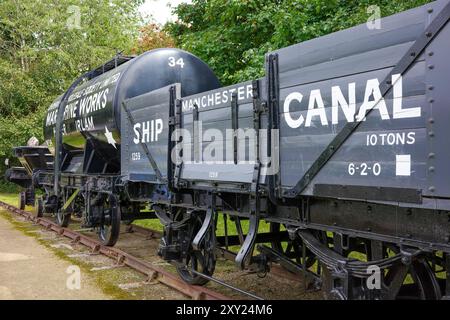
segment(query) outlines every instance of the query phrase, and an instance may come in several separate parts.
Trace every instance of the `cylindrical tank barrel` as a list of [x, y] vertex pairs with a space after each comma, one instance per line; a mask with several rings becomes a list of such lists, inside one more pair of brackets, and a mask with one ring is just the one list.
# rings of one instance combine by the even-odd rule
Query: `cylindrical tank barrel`
[[[84, 149], [87, 140], [94, 143], [96, 151], [101, 153], [109, 161], [120, 161], [120, 116], [123, 102], [129, 99], [175, 83], [181, 83], [182, 96], [187, 96], [221, 87], [220, 83], [211, 69], [202, 61], [190, 53], [177, 49], [157, 49], [143, 54], [78, 86], [69, 97], [67, 103], [60, 106], [61, 96], [50, 106], [44, 121], [44, 135], [49, 148], [53, 152], [55, 140], [55, 131], [58, 111], [58, 107], [64, 108], [63, 133], [63, 145], [69, 149]], [[116, 143], [115, 145], [108, 144], [108, 136], [111, 142], [111, 135]]]

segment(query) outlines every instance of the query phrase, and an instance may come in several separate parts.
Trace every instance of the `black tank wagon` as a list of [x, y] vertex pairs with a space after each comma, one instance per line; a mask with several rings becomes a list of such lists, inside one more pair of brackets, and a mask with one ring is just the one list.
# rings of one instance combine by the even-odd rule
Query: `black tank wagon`
[[[64, 225], [67, 213], [86, 211], [96, 226], [117, 226], [117, 220], [139, 217], [142, 205], [148, 205], [166, 229], [158, 252], [163, 258], [176, 264], [181, 277], [191, 284], [203, 284], [212, 279], [218, 254], [234, 256], [238, 268], [251, 268], [265, 274], [273, 263], [279, 263], [292, 272], [304, 275], [310, 284], [320, 286], [330, 299], [440, 299], [450, 297], [450, 185], [447, 178], [450, 147], [447, 142], [450, 96], [448, 91], [450, 79], [450, 1], [442, 0], [381, 20], [380, 30], [363, 25], [266, 54], [266, 77], [220, 89], [212, 73], [205, 67], [187, 78], [170, 77], [156, 86], [124, 95], [112, 116], [72, 137], [78, 126], [70, 116], [74, 93], [69, 91], [53, 108], [61, 120], [66, 107], [65, 126], [55, 124], [55, 172], [40, 172], [35, 180], [36, 187], [49, 186], [44, 208], [58, 216]], [[158, 68], [175, 69], [181, 75], [191, 64], [165, 56]], [[192, 80], [203, 84], [192, 90], [185, 90]], [[91, 108], [104, 101], [101, 95], [89, 103]], [[261, 233], [261, 221], [270, 223], [270, 230]], [[230, 234], [228, 221], [232, 221], [237, 234]], [[114, 237], [102, 236], [106, 243], [114, 244]], [[97, 83], [111, 81], [105, 75]], [[239, 245], [236, 254], [228, 249]], [[45, 136], [53, 139], [52, 129]], [[224, 231], [217, 228], [224, 221]], [[57, 154], [63, 144], [64, 152]]]
[[[71, 213], [83, 217], [83, 226], [98, 228], [100, 238], [106, 245], [114, 245], [117, 240], [121, 220], [132, 220], [149, 217], [149, 214], [140, 214], [139, 206], [128, 201], [119, 185], [123, 185], [121, 178], [121, 118], [123, 110], [123, 102], [128, 99], [177, 82], [184, 84], [179, 96], [188, 95], [219, 87], [219, 81], [207, 65], [193, 55], [177, 49], [157, 49], [136, 57], [119, 56], [79, 78], [65, 94], [57, 98], [48, 110], [44, 125], [44, 134], [46, 147], [17, 147], [14, 152], [24, 165], [29, 180], [34, 185], [27, 190], [37, 187], [45, 190], [44, 199], [37, 198], [37, 215], [41, 216], [44, 212], [55, 213], [59, 224], [67, 227]], [[9, 176], [11, 181], [25, 171], [20, 168], [13, 168]], [[156, 126], [153, 130], [160, 130]]]

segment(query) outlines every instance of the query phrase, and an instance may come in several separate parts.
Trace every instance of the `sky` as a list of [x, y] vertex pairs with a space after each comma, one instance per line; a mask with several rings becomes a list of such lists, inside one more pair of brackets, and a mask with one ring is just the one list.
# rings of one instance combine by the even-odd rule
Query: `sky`
[[149, 15], [153, 16], [153, 18], [157, 23], [161, 24], [165, 24], [166, 22], [175, 20], [177, 16], [173, 16], [171, 12], [171, 8], [167, 5], [174, 7], [181, 3], [191, 3], [191, 0], [146, 0], [144, 4], [141, 6], [140, 11], [144, 17]]

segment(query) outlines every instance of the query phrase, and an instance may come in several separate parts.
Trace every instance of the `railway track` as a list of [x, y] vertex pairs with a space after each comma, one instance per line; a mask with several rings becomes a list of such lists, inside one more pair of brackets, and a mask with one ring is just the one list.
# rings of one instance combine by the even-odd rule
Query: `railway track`
[[[0, 201], [0, 207], [23, 217], [27, 220], [39, 225], [48, 230], [56, 233], [61, 236], [68, 238], [74, 243], [80, 244], [86, 246], [94, 253], [101, 254], [115, 260], [119, 264], [127, 266], [145, 275], [150, 281], [156, 281], [189, 297], [195, 300], [231, 300], [231, 298], [205, 287], [189, 285], [180, 279], [176, 275], [128, 253], [118, 248], [106, 247], [96, 240], [73, 230], [61, 227], [54, 222], [46, 218], [39, 218], [33, 217], [31, 213], [20, 209], [7, 203]], [[134, 231], [150, 234], [157, 236], [157, 232], [133, 226]]]
[[[212, 289], [207, 287], [190, 285], [181, 280], [177, 275], [158, 266], [148, 260], [148, 242], [142, 240], [156, 240], [162, 237], [161, 232], [132, 224], [126, 226], [122, 232], [126, 239], [131, 240], [131, 245], [120, 243], [114, 247], [108, 247], [101, 244], [98, 240], [82, 233], [84, 230], [76, 230], [69, 228], [63, 228], [48, 218], [36, 218], [29, 212], [20, 209], [7, 203], [0, 201], [0, 206], [17, 215], [21, 216], [27, 220], [59, 235], [70, 239], [72, 243], [82, 245], [88, 248], [93, 254], [100, 254], [114, 260], [117, 265], [124, 265], [142, 274], [146, 277], [148, 282], [158, 282], [194, 300], [223, 300], [242, 299], [243, 297], [261, 300], [262, 298], [247, 291], [241, 290], [238, 287], [229, 285], [225, 282], [215, 279], [217, 287]], [[296, 284], [296, 288], [305, 287], [301, 277], [288, 271], [281, 266], [276, 264], [272, 264], [270, 270], [270, 274], [276, 278], [289, 283]], [[216, 251], [218, 257], [222, 258], [223, 260], [234, 261], [235, 254], [222, 248], [218, 247]], [[251, 288], [250, 291], [265, 291], [261, 288], [255, 289]], [[276, 300], [281, 296], [275, 296]], [[216, 291], [217, 288], [221, 292]]]
[[[301, 282], [301, 278], [299, 276], [288, 271], [279, 265], [275, 264], [271, 264], [270, 273], [278, 277], [283, 278], [291, 280], [289, 281]], [[162, 233], [158, 231], [136, 225], [132, 225], [127, 226], [127, 232], [135, 232], [143, 235], [147, 237], [152, 238], [158, 239], [162, 237]], [[217, 248], [216, 252], [218, 256], [227, 260], [231, 261], [235, 261], [235, 254], [229, 251], [225, 250], [221, 248]]]

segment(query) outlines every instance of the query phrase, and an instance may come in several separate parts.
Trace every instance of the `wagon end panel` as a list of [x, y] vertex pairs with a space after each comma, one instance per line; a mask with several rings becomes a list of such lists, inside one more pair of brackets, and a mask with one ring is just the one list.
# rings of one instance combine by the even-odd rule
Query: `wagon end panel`
[[209, 189], [223, 188], [228, 190], [246, 192], [251, 184], [255, 182], [255, 168], [257, 161], [258, 138], [259, 130], [255, 127], [254, 94], [259, 82], [246, 82], [188, 97], [182, 99], [182, 128], [184, 133], [183, 160], [180, 178], [192, 188]]
[[[420, 43], [437, 21], [449, 17], [449, 1], [439, 1], [434, 3], [381, 20], [381, 29], [371, 29], [364, 25], [274, 52], [278, 65], [279, 99], [280, 161], [279, 183], [284, 197], [307, 195], [381, 201], [389, 201], [421, 204], [424, 197], [450, 198], [450, 188], [443, 181], [448, 170], [444, 159], [449, 159], [449, 147], [445, 140], [445, 132], [450, 114], [448, 86], [450, 67], [446, 60], [450, 52], [450, 26], [444, 20], [438, 32], [428, 35], [430, 42]], [[410, 51], [422, 45], [424, 50]]]
[[174, 100], [180, 98], [181, 94], [181, 88], [180, 84], [174, 84], [128, 100], [123, 104], [121, 116], [122, 140], [121, 169], [122, 175], [127, 181], [136, 182], [160, 183], [167, 178], [167, 158], [170, 157], [169, 152], [169, 111]]

